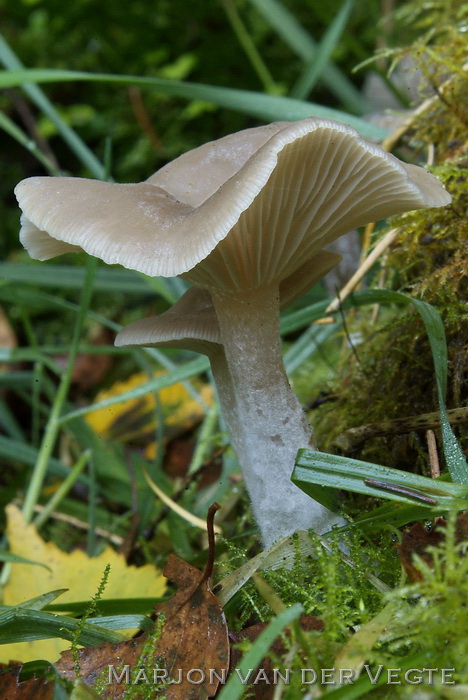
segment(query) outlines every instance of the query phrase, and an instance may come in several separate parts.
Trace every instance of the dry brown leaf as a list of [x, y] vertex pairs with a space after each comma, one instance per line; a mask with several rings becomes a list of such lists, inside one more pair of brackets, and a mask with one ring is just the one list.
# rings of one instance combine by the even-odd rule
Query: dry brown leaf
[[[169, 600], [155, 607], [158, 616], [164, 614], [165, 619], [161, 635], [157, 641], [153, 657], [143, 665], [141, 660], [149, 634], [145, 633], [137, 638], [116, 644], [109, 643], [79, 650], [78, 655], [81, 680], [92, 687], [99, 678], [99, 690], [102, 698], [121, 699], [129, 688], [125, 681], [118, 683], [116, 679], [129, 667], [130, 683], [138, 677], [145, 683], [147, 677], [151, 682], [155, 668], [167, 671], [164, 688], [161, 692], [155, 689], [154, 697], [164, 694], [168, 700], [184, 700], [211, 697], [216, 693], [220, 681], [210, 677], [213, 668], [220, 677], [227, 673], [229, 662], [229, 648], [228, 633], [223, 611], [216, 598], [210, 589], [206, 575], [172, 554], [164, 571], [164, 575], [179, 586], [177, 591]], [[72, 653], [68, 651], [63, 653], [56, 666], [60, 674], [69, 681], [76, 678], [75, 663]], [[197, 682], [204, 672], [206, 680], [202, 683], [191, 683], [187, 674], [192, 669], [201, 669], [192, 679]], [[169, 678], [182, 681], [176, 684], [170, 684]], [[115, 675], [109, 672], [109, 664], [115, 671]]]

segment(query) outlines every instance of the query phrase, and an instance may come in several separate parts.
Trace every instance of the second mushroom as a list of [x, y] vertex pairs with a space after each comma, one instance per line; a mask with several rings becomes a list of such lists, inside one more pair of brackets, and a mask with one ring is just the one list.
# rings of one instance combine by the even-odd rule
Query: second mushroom
[[312, 430], [290, 385], [283, 366], [279, 332], [279, 311], [318, 281], [337, 261], [337, 256], [323, 250], [330, 242], [358, 226], [412, 209], [447, 205], [451, 198], [437, 179], [419, 167], [408, 165], [363, 139], [350, 127], [330, 120], [310, 118], [295, 123], [282, 122], [238, 132], [184, 154], [143, 183], [122, 185], [75, 178], [32, 178], [21, 182], [15, 190], [23, 212], [21, 240], [33, 258], [46, 259], [69, 251], [84, 250], [110, 263], [117, 263], [153, 276], [182, 276], [194, 286], [170, 311], [158, 318], [141, 320], [125, 328], [117, 337], [117, 345], [163, 344], [193, 349], [209, 356], [223, 409], [265, 546], [301, 528], [328, 530], [337, 517], [301, 491], [289, 481], [298, 449], [311, 445]]

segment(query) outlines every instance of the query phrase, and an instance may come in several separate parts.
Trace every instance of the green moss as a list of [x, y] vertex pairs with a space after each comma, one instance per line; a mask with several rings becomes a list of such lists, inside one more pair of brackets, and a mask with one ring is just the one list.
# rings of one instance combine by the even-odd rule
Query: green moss
[[393, 663], [404, 654], [422, 651], [426, 654], [432, 667], [445, 668], [454, 668], [453, 680], [457, 683], [468, 683], [468, 667], [466, 663], [468, 656], [468, 640], [465, 633], [468, 628], [468, 588], [466, 584], [468, 576], [468, 542], [456, 540], [456, 514], [452, 512], [447, 521], [447, 525], [442, 531], [446, 534], [438, 546], [427, 548], [432, 557], [433, 566], [414, 555], [414, 566], [421, 573], [422, 580], [394, 590], [387, 598], [395, 608], [396, 613], [391, 624], [388, 628], [385, 641], [376, 646], [373, 656], [380, 663]]

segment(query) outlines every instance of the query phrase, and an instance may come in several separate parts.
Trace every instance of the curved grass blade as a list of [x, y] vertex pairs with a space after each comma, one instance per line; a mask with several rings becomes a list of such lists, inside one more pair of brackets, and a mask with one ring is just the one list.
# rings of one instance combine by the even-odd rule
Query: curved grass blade
[[232, 29], [238, 41], [250, 63], [264, 89], [268, 93], [275, 94], [280, 91], [274, 80], [269, 70], [258, 51], [254, 41], [248, 31], [237, 10], [236, 3], [232, 0], [219, 0], [225, 12]]
[[[68, 590], [66, 587], [62, 589], [56, 589], [24, 601], [15, 607], [31, 610], [43, 610], [46, 606], [50, 604]], [[2, 606], [2, 610], [9, 610], [10, 606]]]
[[[85, 269], [74, 265], [21, 263], [0, 262], [0, 275], [1, 279], [28, 285], [66, 289], [82, 289], [85, 277]], [[159, 293], [170, 303], [175, 303], [175, 296], [167, 285], [167, 281], [157, 277], [150, 281], [147, 277], [126, 269], [117, 267], [103, 267], [96, 270], [94, 290], [98, 292], [121, 292], [127, 294], [137, 294], [141, 295], [148, 294], [151, 287]], [[163, 283], [156, 288], [156, 280]]]
[[50, 567], [44, 563], [28, 559], [11, 553], [11, 552], [2, 550], [4, 551], [0, 551], [0, 561], [12, 563], [21, 563], [39, 566], [43, 567], [51, 571]]
[[468, 508], [468, 486], [444, 482], [371, 463], [307, 449], [299, 450], [291, 480], [307, 493], [318, 500], [316, 491], [317, 485], [361, 493], [373, 497], [381, 497], [412, 506], [417, 505], [426, 507], [429, 513], [433, 508], [448, 510], [452, 508]]
[[173, 370], [162, 376], [152, 379], [146, 383], [138, 386], [133, 389], [95, 404], [79, 409], [73, 411], [62, 416], [58, 421], [62, 424], [93, 411], [111, 406], [112, 405], [141, 397], [149, 393], [158, 391], [163, 388], [208, 371], [209, 367], [209, 360], [203, 356]]
[[[412, 522], [423, 520], [428, 518], [428, 511], [427, 506], [399, 504], [393, 501], [388, 501], [380, 506], [358, 517], [348, 527], [357, 526], [364, 529], [368, 528], [374, 530], [378, 527], [400, 527]], [[434, 507], [430, 512], [430, 517], [432, 518], [446, 513], [446, 509]]]
[[82, 627], [78, 642], [83, 645], [96, 645], [102, 642], [117, 642], [125, 640], [123, 636], [96, 624], [87, 622], [83, 624], [82, 621], [51, 613], [17, 607], [12, 607], [0, 613], [0, 644], [6, 644], [52, 638], [60, 638], [72, 641], [79, 626]]
[[437, 310], [427, 303], [413, 298], [399, 292], [387, 291], [384, 296], [388, 302], [404, 303], [413, 305], [421, 317], [427, 333], [433, 357], [439, 405], [439, 410], [441, 417], [441, 430], [443, 449], [447, 468], [451, 475], [452, 479], [455, 483], [468, 484], [468, 467], [467, 462], [454, 434], [446, 413], [445, 402], [447, 382], [447, 347], [443, 323]]
[[364, 137], [379, 140], [389, 135], [386, 129], [339, 110], [287, 97], [268, 95], [251, 91], [159, 78], [82, 72], [78, 71], [35, 69], [25, 69], [23, 70], [0, 71], [0, 87], [14, 87], [29, 83], [68, 82], [79, 81], [102, 82], [151, 88], [162, 93], [192, 100], [201, 100], [232, 110], [249, 114], [265, 121], [273, 121], [282, 120], [293, 121], [312, 116], [331, 119], [343, 122], [354, 128]]

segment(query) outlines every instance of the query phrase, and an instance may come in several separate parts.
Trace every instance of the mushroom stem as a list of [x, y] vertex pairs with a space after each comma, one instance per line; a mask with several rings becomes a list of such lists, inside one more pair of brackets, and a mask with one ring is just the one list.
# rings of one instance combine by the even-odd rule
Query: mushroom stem
[[279, 293], [277, 284], [235, 293], [212, 291], [227, 366], [223, 367], [223, 357], [212, 358], [215, 379], [221, 396], [226, 389], [231, 396], [220, 398], [223, 410], [243, 472], [247, 488], [251, 498], [254, 515], [259, 525], [265, 546], [299, 529], [312, 528], [322, 532], [338, 521], [333, 513], [306, 495], [291, 482], [290, 478], [298, 449], [308, 447], [312, 442], [312, 431], [300, 404], [289, 383], [282, 360], [279, 330]]

